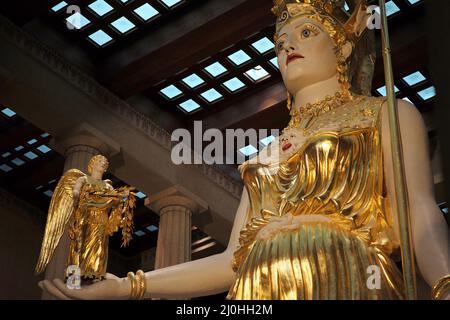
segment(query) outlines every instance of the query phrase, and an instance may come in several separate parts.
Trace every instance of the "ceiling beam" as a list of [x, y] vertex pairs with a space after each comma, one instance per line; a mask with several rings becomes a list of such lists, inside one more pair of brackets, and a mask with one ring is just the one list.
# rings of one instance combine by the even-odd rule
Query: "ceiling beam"
[[189, 12], [177, 21], [167, 25], [141, 39], [129, 47], [125, 48], [106, 60], [101, 67], [102, 82], [106, 83], [112, 90], [124, 98], [128, 98], [153, 86], [168, 77], [178, 72], [259, 31], [273, 22], [273, 17], [270, 11], [272, 0], [210, 0], [196, 10]]

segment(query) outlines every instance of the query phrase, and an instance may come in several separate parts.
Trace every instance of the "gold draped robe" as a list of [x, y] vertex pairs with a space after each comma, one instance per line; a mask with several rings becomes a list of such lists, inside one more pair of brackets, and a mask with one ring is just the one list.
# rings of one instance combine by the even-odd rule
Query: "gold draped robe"
[[110, 219], [114, 217], [110, 213], [114, 207], [117, 207], [119, 200], [111, 194], [111, 190], [107, 188], [106, 182], [101, 180], [95, 180], [87, 175], [86, 182], [81, 189], [78, 207], [75, 211], [73, 223], [69, 231], [70, 241], [70, 250], [67, 265], [74, 265], [79, 267], [82, 279], [104, 279], [107, 266], [109, 237], [112, 233]]
[[[273, 163], [261, 164], [251, 160], [241, 165], [240, 170], [250, 201], [245, 228], [241, 231], [239, 248], [234, 253], [233, 267], [236, 272], [236, 279], [228, 294], [228, 299], [403, 299], [402, 277], [391, 256], [400, 246], [393, 230], [393, 219], [385, 189], [381, 135], [381, 105], [386, 99], [360, 96], [352, 102], [308, 120], [308, 124], [299, 129], [305, 137], [305, 143], [286, 159]], [[380, 271], [380, 287], [368, 286], [373, 271], [372, 265]], [[300, 223], [288, 223], [289, 219], [307, 215], [311, 216]], [[284, 219], [284, 223], [267, 233], [267, 227]]]

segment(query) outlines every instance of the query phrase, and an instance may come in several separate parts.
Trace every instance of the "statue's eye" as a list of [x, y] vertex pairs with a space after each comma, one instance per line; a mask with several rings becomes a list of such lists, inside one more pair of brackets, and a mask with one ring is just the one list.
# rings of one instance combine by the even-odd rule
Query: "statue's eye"
[[279, 41], [277, 44], [276, 49], [277, 52], [279, 52], [283, 49], [284, 45], [284, 42], [283, 41]]
[[302, 32], [302, 37], [305, 38], [309, 38], [311, 35], [311, 30], [306, 28], [306, 30], [305, 28]]

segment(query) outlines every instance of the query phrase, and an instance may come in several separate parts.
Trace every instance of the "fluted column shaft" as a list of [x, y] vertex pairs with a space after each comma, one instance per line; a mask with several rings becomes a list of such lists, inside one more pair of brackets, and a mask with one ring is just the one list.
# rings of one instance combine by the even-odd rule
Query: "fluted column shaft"
[[193, 211], [189, 208], [178, 205], [169, 205], [169, 206], [162, 208], [160, 212], [160, 220], [155, 265], [155, 269], [162, 268], [190, 261], [191, 257], [191, 239], [192, 217]]

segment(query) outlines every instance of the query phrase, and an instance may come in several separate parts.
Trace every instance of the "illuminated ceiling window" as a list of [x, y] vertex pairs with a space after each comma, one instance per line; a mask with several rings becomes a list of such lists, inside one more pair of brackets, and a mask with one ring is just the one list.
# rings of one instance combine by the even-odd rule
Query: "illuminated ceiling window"
[[412, 5], [413, 5], [422, 1], [423, 0], [406, 0]]
[[41, 185], [37, 187], [34, 189], [39, 190], [43, 188], [43, 186]]
[[10, 161], [17, 166], [21, 166], [26, 163], [22, 160], [23, 159], [17, 158], [14, 159]]
[[89, 36], [89, 39], [96, 43], [99, 46], [103, 46], [112, 41], [112, 37], [102, 30], [98, 30]]
[[227, 70], [223, 65], [218, 62], [215, 62], [204, 69], [212, 76], [214, 77], [218, 77], [228, 71]]
[[48, 191], [43, 192], [43, 194], [50, 198], [52, 197], [53, 193], [51, 190], [46, 190]]
[[1, 157], [6, 158], [8, 157], [12, 154], [9, 152], [7, 152], [1, 155], [3, 156]]
[[251, 69], [244, 73], [254, 81], [259, 81], [264, 79], [271, 75], [263, 68], [261, 66], [257, 66], [257, 67]]
[[0, 166], [0, 170], [1, 170], [7, 173], [8, 172], [12, 171], [14, 169], [9, 166], [5, 164], [3, 164]]
[[[377, 89], [377, 91], [380, 95], [385, 96], [387, 95], [387, 90], [386, 86], [382, 87], [381, 87]], [[395, 85], [394, 88], [395, 93], [398, 93], [400, 91]]]
[[64, 1], [63, 1], [59, 3], [50, 9], [52, 10], [52, 11], [56, 13], [57, 12], [61, 10], [62, 9], [67, 6], [67, 3]]
[[135, 234], [135, 235], [139, 237], [141, 237], [145, 235], [145, 232], [144, 232], [140, 230], [137, 231], [133, 233]]
[[260, 140], [260, 142], [264, 147], [268, 145], [275, 140], [275, 137], [272, 135], [269, 136]]
[[206, 91], [201, 94], [201, 96], [209, 102], [211, 103], [216, 101], [223, 97], [218, 91], [214, 89], [209, 89], [211, 90]]
[[98, 0], [87, 6], [99, 16], [101, 17], [111, 12], [114, 8], [107, 2], [103, 0]]
[[275, 57], [269, 60], [269, 61], [275, 68], [279, 69], [278, 59], [279, 58]]
[[253, 43], [252, 42], [252, 47], [256, 49], [260, 54], [263, 54], [269, 51], [274, 49], [274, 44], [266, 37], [265, 37], [261, 39]]
[[177, 86], [171, 85], [161, 90], [160, 92], [169, 99], [172, 99], [181, 95], [182, 93], [183, 92], [176, 87]]
[[385, 7], [386, 5], [386, 13], [388, 17], [400, 11], [400, 9], [393, 0], [389, 0], [391, 1], [386, 2]]
[[139, 199], [143, 199], [147, 197], [147, 195], [140, 191], [136, 193], [136, 195]]
[[145, 21], [148, 21], [159, 14], [159, 12], [153, 7], [150, 4], [146, 3], [133, 11], [141, 18]]
[[4, 108], [1, 112], [6, 116], [10, 118], [14, 117], [17, 114], [14, 111], [8, 108]]
[[413, 86], [426, 80], [426, 79], [421, 72], [418, 71], [405, 77], [403, 79], [409, 86]]
[[181, 80], [183, 81], [183, 82], [191, 88], [194, 88], [204, 83], [204, 80], [194, 73], [194, 74], [191, 75]]
[[168, 7], [171, 8], [180, 3], [184, 1], [182, 0], [159, 0], [162, 2]]
[[120, 0], [121, 3], [125, 4], [131, 1], [132, 0]]
[[78, 12], [75, 13], [67, 18], [66, 20], [69, 24], [73, 26], [73, 28], [78, 29], [78, 30], [83, 28], [89, 24], [90, 24], [90, 20], [89, 20], [80, 13]]
[[32, 139], [28, 141], [27, 144], [31, 145], [37, 142], [37, 140], [36, 139]]
[[245, 87], [245, 85], [241, 80], [236, 77], [235, 77], [223, 83], [223, 84], [229, 91], [234, 92], [240, 89]]
[[26, 156], [29, 160], [33, 160], [37, 158], [38, 158], [38, 154], [37, 156], [34, 152], [30, 151], [24, 154], [25, 158]]
[[51, 151], [51, 150], [48, 146], [44, 145], [42, 145], [38, 147], [37, 150], [38, 150], [42, 153], [45, 154]]
[[344, 2], [344, 10], [348, 12], [350, 12], [350, 8], [347, 3], [348, 2]]
[[41, 134], [42, 139], [43, 138], [46, 138], [50, 136], [50, 134], [48, 133], [45, 133]]
[[122, 17], [118, 19], [111, 23], [112, 26], [121, 33], [123, 34], [128, 32], [136, 27], [130, 20], [125, 17]]
[[238, 66], [243, 64], [247, 62], [251, 59], [249, 55], [244, 51], [242, 50], [240, 50], [236, 52], [228, 56], [228, 57], [234, 64]]
[[434, 97], [436, 96], [436, 92], [435, 87], [432, 86], [419, 92], [418, 93], [419, 96], [425, 101], [429, 100]]
[[157, 231], [158, 229], [157, 227], [153, 225], [150, 225], [145, 228], [151, 232]]
[[247, 146], [240, 149], [239, 148], [239, 152], [243, 155], [247, 157], [251, 156], [257, 153], [258, 151], [253, 145], [249, 145]]
[[20, 151], [24, 149], [24, 147], [20, 145], [18, 146], [14, 149], [16, 151]]
[[200, 108], [200, 105], [193, 100], [191, 99], [188, 100], [178, 105], [183, 109], [183, 110], [189, 113], [194, 111]]

